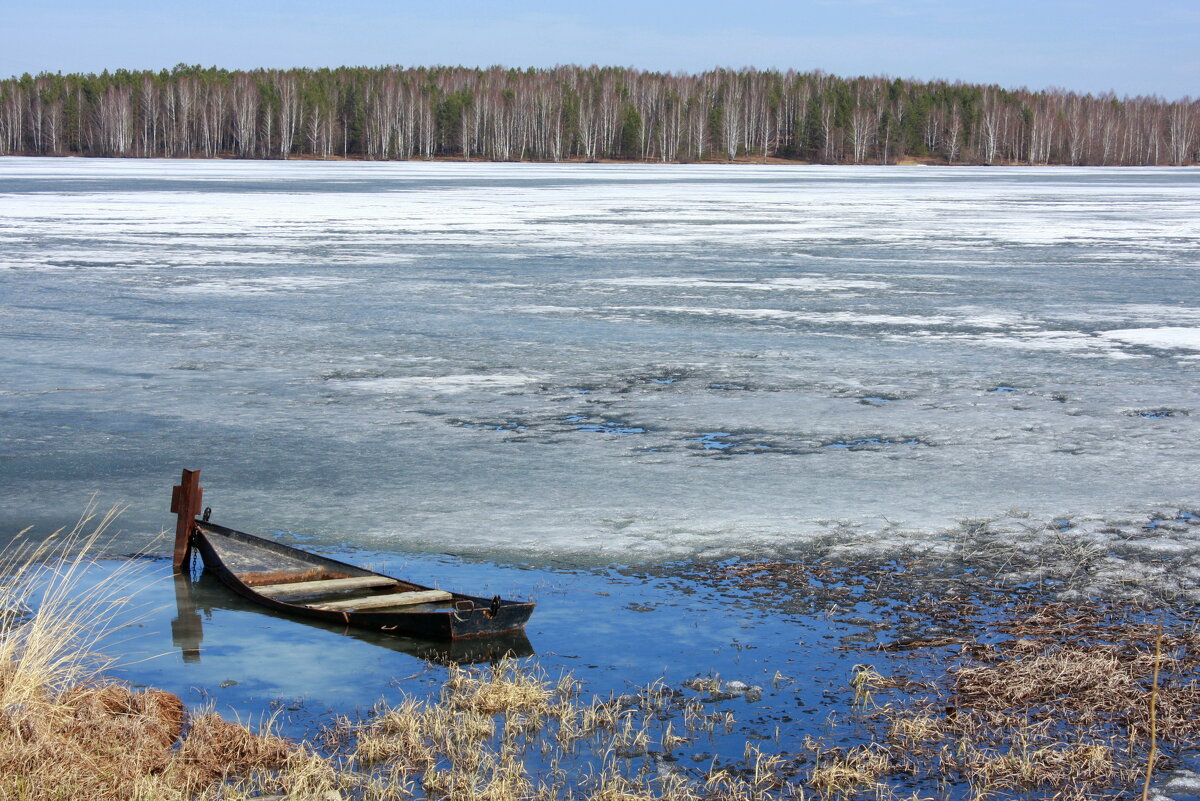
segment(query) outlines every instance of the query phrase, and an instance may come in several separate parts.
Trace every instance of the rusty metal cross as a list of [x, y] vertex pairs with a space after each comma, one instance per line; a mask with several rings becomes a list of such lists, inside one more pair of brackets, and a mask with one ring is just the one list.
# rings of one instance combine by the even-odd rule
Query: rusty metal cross
[[178, 573], [182, 572], [190, 554], [191, 539], [195, 526], [195, 519], [201, 510], [203, 490], [199, 485], [200, 471], [183, 469], [181, 483], [173, 487], [170, 512], [177, 514], [177, 524], [173, 558], [173, 572]]

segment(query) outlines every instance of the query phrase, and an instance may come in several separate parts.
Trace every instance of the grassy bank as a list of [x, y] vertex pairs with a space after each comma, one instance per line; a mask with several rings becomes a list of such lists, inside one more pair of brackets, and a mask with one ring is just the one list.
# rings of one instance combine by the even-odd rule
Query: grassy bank
[[[114, 662], [96, 654], [115, 609], [130, 602], [121, 574], [84, 593], [78, 581], [112, 516], [83, 520], [76, 530], [37, 544], [16, 545], [5, 554], [0, 606], [6, 613], [0, 636], [0, 799], [244, 799], [284, 794], [295, 798], [444, 799], [451, 801], [701, 801], [789, 801], [801, 798], [1138, 798], [1149, 773], [1170, 770], [1200, 739], [1200, 637], [1192, 620], [1083, 604], [1021, 604], [969, 633], [892, 643], [906, 655], [882, 673], [872, 664], [872, 649], [846, 679], [855, 697], [817, 732], [779, 722], [755, 723], [753, 697], [762, 689], [708, 675], [597, 698], [569, 674], [549, 675], [527, 659], [471, 668], [448, 667], [436, 692], [402, 698], [353, 718], [332, 719], [310, 743], [291, 742], [273, 734], [270, 719], [252, 727], [226, 721], [209, 709], [190, 710], [173, 694], [155, 690], [137, 691], [105, 679]], [[738, 754], [712, 744], [733, 732], [741, 746]], [[776, 695], [808, 677], [779, 678]]]
[[155, 690], [137, 692], [104, 678], [115, 659], [100, 654], [96, 645], [111, 629], [115, 613], [132, 600], [126, 591], [141, 566], [133, 560], [101, 587], [82, 591], [80, 580], [117, 512], [99, 516], [86, 513], [73, 529], [36, 542], [19, 536], [0, 556], [0, 790], [0, 798], [23, 801], [148, 799], [163, 800], [222, 795], [225, 780], [284, 765], [296, 749], [281, 739], [228, 723], [209, 711], [189, 715], [177, 695]]

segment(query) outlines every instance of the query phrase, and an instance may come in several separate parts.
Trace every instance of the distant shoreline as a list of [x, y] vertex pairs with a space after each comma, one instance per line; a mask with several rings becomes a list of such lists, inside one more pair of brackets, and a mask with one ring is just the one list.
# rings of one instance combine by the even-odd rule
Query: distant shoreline
[[631, 68], [569, 65], [538, 69], [397, 66], [235, 70], [178, 63], [173, 69], [27, 75], [0, 80], [0, 154], [52, 155], [74, 153], [104, 157], [222, 157], [288, 159], [294, 156], [379, 160], [483, 159], [498, 162], [760, 163], [891, 164], [897, 163], [1117, 165], [1146, 166], [1200, 163], [1200, 101], [1084, 94], [1063, 89], [1033, 90], [986, 84], [742, 68], [671, 74]]
[[778, 157], [742, 157], [732, 160], [711, 159], [682, 161], [659, 161], [609, 158], [587, 159], [577, 157], [554, 160], [533, 159], [501, 160], [470, 158], [454, 155], [404, 158], [376, 159], [358, 155], [317, 156], [309, 154], [297, 154], [286, 159], [240, 157], [233, 153], [224, 153], [212, 156], [181, 156], [99, 155], [74, 153], [54, 154], [9, 153], [0, 155], [0, 159], [9, 158], [126, 160], [130, 161], [141, 160], [171, 162], [198, 161], [242, 162], [270, 162], [397, 163], [520, 164], [678, 166], [727, 166], [734, 167], [757, 166], [886, 167], [941, 167], [960, 168], [983, 167], [1014, 168], [1094, 168], [1143, 169], [1151, 167], [1176, 169], [1200, 167], [1200, 162], [1192, 161], [1177, 165], [1160, 164], [1156, 165], [1033, 163], [1018, 161], [988, 163], [959, 161], [953, 163], [931, 158], [907, 158], [887, 163], [877, 162], [850, 163], [795, 160]]

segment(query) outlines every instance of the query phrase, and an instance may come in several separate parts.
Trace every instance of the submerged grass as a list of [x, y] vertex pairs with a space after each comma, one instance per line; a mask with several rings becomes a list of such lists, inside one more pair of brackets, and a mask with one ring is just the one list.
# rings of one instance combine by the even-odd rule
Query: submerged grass
[[467, 801], [788, 801], [795, 799], [1039, 798], [1080, 799], [1133, 797], [1145, 772], [1156, 768], [1152, 755], [1155, 745], [1172, 752], [1195, 746], [1200, 732], [1200, 686], [1194, 676], [1200, 661], [1200, 636], [1185, 625], [1147, 639], [1154, 627], [1109, 619], [1104, 610], [1060, 606], [1019, 613], [1002, 625], [1010, 638], [993, 644], [970, 643], [925, 682], [884, 675], [869, 665], [858, 665], [847, 681], [857, 700], [850, 702], [859, 745], [832, 745], [811, 736], [788, 748], [759, 746], [747, 740], [742, 758], [723, 764], [680, 759], [716, 732], [733, 729], [731, 712], [718, 708], [724, 686], [719, 678], [694, 679], [675, 689], [661, 682], [621, 696], [585, 700], [570, 675], [551, 680], [538, 667], [507, 660], [486, 668], [449, 668], [440, 694], [430, 699], [406, 698], [359, 721], [341, 720], [326, 758], [330, 769], [320, 790], [339, 792], [344, 798]]
[[1000, 627], [1009, 637], [993, 644], [969, 643], [924, 692], [894, 699], [868, 712], [867, 718], [907, 773], [916, 776], [957, 777], [975, 798], [1031, 794], [1062, 799], [1127, 798], [1149, 787], [1149, 775], [1172, 762], [1161, 749], [1173, 754], [1195, 749], [1200, 739], [1200, 631], [1185, 621], [1167, 631], [1161, 624], [1128, 621], [1109, 608], [1056, 605], [1019, 610]]
[[259, 798], [466, 801], [787, 801], [802, 799], [998, 798], [1021, 797], [1076, 799], [1132, 796], [1181, 750], [1195, 747], [1200, 735], [1200, 632], [1185, 620], [1166, 625], [1122, 618], [1106, 608], [1062, 604], [1020, 608], [979, 636], [953, 638], [958, 655], [946, 659], [949, 639], [924, 639], [904, 653], [917, 664], [920, 682], [860, 663], [847, 678], [850, 734], [830, 723], [831, 743], [808, 735], [801, 742], [747, 736], [741, 756], [723, 763], [704, 750], [718, 737], [731, 738], [738, 722], [722, 701], [761, 690], [708, 675], [675, 687], [659, 682], [619, 696], [585, 698], [581, 684], [568, 674], [551, 677], [535, 664], [509, 659], [484, 667], [449, 667], [439, 693], [428, 698], [406, 696], [359, 719], [337, 719], [313, 745], [286, 741], [272, 733], [272, 719], [252, 729], [205, 710], [188, 712], [178, 697], [158, 690], [136, 692], [103, 678], [110, 660], [95, 654], [117, 605], [129, 600], [120, 577], [91, 590], [79, 578], [113, 516], [85, 516], [75, 530], [38, 544], [17, 543], [0, 560], [0, 798], [33, 801], [85, 798], [101, 801]]

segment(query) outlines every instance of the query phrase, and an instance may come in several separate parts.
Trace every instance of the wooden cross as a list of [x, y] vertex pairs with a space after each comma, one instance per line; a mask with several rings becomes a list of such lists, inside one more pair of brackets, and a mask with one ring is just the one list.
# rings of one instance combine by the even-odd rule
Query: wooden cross
[[199, 485], [200, 471], [183, 469], [180, 485], [174, 486], [172, 495], [171, 512], [177, 514], [177, 524], [173, 560], [173, 573], [182, 573], [190, 555], [191, 539], [195, 526], [195, 519], [201, 511], [203, 490]]

